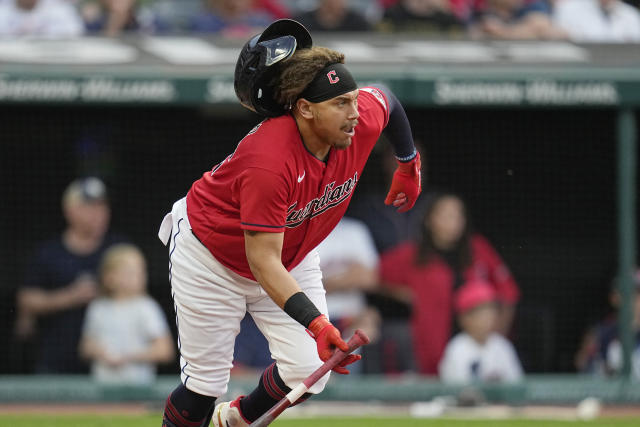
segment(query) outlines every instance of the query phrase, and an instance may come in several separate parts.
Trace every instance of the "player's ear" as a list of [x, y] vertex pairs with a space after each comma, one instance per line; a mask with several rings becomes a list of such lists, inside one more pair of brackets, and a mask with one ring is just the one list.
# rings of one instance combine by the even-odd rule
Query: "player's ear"
[[296, 102], [295, 106], [301, 116], [307, 119], [312, 119], [313, 117], [312, 107], [312, 103], [303, 98], [299, 98]]

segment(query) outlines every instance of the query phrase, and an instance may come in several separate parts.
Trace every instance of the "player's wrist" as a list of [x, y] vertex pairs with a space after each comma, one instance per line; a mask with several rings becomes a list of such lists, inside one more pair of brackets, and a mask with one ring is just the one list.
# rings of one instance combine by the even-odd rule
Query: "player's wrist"
[[400, 156], [396, 155], [396, 159], [399, 164], [402, 164], [409, 163], [415, 160], [418, 155], [418, 151], [414, 148], [410, 155], [404, 156]]
[[327, 317], [323, 314], [321, 314], [312, 320], [312, 321], [307, 328], [316, 339], [319, 336], [323, 329], [331, 324]]
[[288, 298], [284, 305], [283, 310], [292, 318], [305, 327], [309, 329], [311, 323], [320, 316], [322, 315], [313, 302], [308, 298], [304, 292], [300, 291]]
[[403, 173], [408, 175], [412, 175], [416, 174], [416, 171], [420, 169], [421, 165], [419, 152], [415, 151], [415, 156], [410, 159], [406, 161], [401, 161], [403, 160], [398, 159], [398, 169]]

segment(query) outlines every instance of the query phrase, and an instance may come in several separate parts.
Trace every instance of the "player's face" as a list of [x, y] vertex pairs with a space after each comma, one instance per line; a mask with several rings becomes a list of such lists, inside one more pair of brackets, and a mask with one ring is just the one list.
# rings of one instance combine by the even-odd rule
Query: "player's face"
[[326, 144], [338, 149], [345, 149], [350, 146], [354, 135], [359, 116], [357, 99], [359, 91], [357, 89], [323, 102], [317, 103], [313, 105], [314, 120], [314, 130], [318, 137]]

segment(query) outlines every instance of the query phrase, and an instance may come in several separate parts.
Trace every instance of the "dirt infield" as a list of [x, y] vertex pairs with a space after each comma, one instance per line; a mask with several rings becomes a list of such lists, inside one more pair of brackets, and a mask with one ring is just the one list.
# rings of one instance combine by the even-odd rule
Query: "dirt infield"
[[[87, 414], [110, 415], [136, 415], [161, 414], [162, 408], [160, 404], [138, 403], [103, 403], [89, 404], [81, 403], [77, 404], [76, 403], [24, 403], [0, 404], [0, 415], [83, 415]], [[535, 419], [578, 420], [576, 406], [530, 406], [512, 407], [504, 405], [488, 405], [470, 408], [447, 408], [443, 413], [434, 417], [459, 418], [509, 419], [514, 418]], [[336, 416], [369, 416], [382, 418], [396, 416], [410, 416], [412, 412], [412, 405], [407, 404], [397, 405], [386, 405], [377, 403], [333, 402], [307, 402], [306, 404], [291, 408], [284, 413], [283, 418], [310, 418], [329, 415]], [[640, 405], [609, 405], [602, 407], [598, 417], [603, 418], [640, 418]]]
[[113, 415], [145, 415], [156, 411], [160, 413], [161, 409], [144, 403], [128, 403], [108, 404], [109, 403], [89, 404], [50, 403], [42, 404], [30, 403], [18, 404], [0, 404], [0, 415], [20, 415], [24, 414], [41, 415], [75, 415], [90, 414]]

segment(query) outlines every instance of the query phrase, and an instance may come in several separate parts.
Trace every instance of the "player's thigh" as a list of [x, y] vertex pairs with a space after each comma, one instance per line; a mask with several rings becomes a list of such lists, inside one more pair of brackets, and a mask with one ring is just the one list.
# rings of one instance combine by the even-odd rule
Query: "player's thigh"
[[[250, 301], [248, 306], [250, 312], [256, 323], [269, 342], [269, 349], [273, 358], [277, 364], [279, 373], [287, 386], [293, 388], [319, 367], [323, 363], [318, 356], [316, 343], [303, 326], [290, 317], [269, 298], [265, 297], [255, 301]], [[326, 314], [327, 310], [325, 294], [321, 279], [321, 274], [315, 258], [311, 258], [297, 267], [291, 272], [303, 291], [322, 313]], [[309, 390], [313, 393], [319, 393], [323, 389], [329, 376], [326, 376]]]
[[225, 275], [218, 271], [219, 265], [202, 245], [191, 233], [190, 228], [183, 223], [178, 224], [179, 217], [174, 225], [172, 238], [169, 246], [170, 254], [170, 279], [176, 317], [182, 381], [192, 391], [211, 396], [219, 396], [225, 392], [233, 359], [233, 351], [235, 338], [240, 329], [240, 323], [246, 311], [246, 296], [234, 290], [234, 286]]

